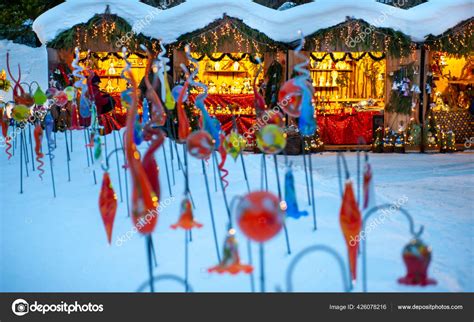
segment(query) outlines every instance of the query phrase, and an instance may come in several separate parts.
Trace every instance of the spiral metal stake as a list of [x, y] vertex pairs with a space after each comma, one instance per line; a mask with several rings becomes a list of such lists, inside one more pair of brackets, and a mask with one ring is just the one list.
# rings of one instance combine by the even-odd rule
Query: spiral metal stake
[[70, 163], [70, 158], [69, 145], [68, 141], [67, 132], [66, 131], [64, 132], [65, 136], [66, 152], [67, 168], [68, 178], [68, 182], [72, 181], [71, 180]]
[[35, 169], [34, 157], [33, 150], [33, 143], [31, 131], [31, 124], [28, 124], [28, 133], [30, 146], [30, 150], [32, 163], [32, 170], [34, 173]]
[[[363, 292], [367, 292], [367, 247], [367, 243], [366, 239], [367, 235], [365, 235], [365, 238], [360, 238], [360, 242], [362, 247], [362, 270], [363, 288]], [[418, 238], [423, 232], [425, 226], [421, 225], [418, 231], [415, 231], [415, 224], [413, 218], [408, 211], [401, 207], [398, 207], [398, 211], [407, 219], [409, 226], [409, 231], [413, 238]], [[380, 210], [384, 210], [388, 209], [390, 211], [394, 204], [384, 204], [382, 205], [373, 207], [366, 213], [363, 219], [362, 226], [362, 231], [365, 232], [365, 228], [371, 216]]]
[[[120, 168], [119, 157], [117, 153], [115, 154], [116, 162], [117, 172], [119, 184], [120, 200], [120, 202], [123, 202], [122, 181], [121, 179]], [[113, 133], [113, 137], [115, 151], [119, 149], [117, 143], [116, 134], [114, 130]]]
[[314, 245], [308, 247], [304, 249], [295, 256], [288, 267], [286, 277], [286, 286], [287, 292], [293, 292], [293, 275], [296, 267], [299, 262], [305, 257], [313, 253], [319, 252], [326, 253], [334, 257], [334, 258], [338, 264], [340, 271], [343, 287], [344, 292], [350, 292], [351, 288], [350, 283], [350, 272], [346, 268], [347, 266], [339, 253], [331, 247], [324, 245]]
[[186, 289], [187, 287], [187, 292], [194, 292], [194, 291], [192, 287], [189, 283], [186, 283], [184, 279], [179, 276], [172, 274], [164, 274], [162, 275], [158, 275], [146, 281], [140, 285], [136, 292], [142, 292], [148, 287], [155, 284], [155, 283], [163, 281], [173, 281], [181, 285]]

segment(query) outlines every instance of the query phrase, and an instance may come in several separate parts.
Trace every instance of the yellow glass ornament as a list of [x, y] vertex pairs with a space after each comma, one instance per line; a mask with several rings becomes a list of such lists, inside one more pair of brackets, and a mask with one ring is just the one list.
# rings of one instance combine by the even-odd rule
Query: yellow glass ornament
[[286, 144], [286, 134], [283, 129], [276, 125], [272, 124], [266, 126], [257, 133], [257, 145], [260, 150], [265, 153], [270, 154], [275, 154], [281, 152], [285, 148]]
[[244, 137], [236, 131], [232, 131], [231, 133], [227, 135], [223, 143], [224, 144], [224, 148], [228, 154], [230, 154], [234, 160], [236, 160], [240, 153], [243, 151], [246, 146], [246, 141]]

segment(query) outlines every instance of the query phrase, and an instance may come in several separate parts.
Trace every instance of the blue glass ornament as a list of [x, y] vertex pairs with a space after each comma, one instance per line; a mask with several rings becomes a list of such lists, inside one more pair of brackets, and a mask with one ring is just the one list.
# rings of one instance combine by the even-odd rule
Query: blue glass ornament
[[286, 212], [288, 216], [297, 219], [303, 217], [308, 216], [308, 211], [299, 211], [297, 201], [295, 187], [294, 176], [290, 167], [285, 174], [285, 200], [287, 207]]

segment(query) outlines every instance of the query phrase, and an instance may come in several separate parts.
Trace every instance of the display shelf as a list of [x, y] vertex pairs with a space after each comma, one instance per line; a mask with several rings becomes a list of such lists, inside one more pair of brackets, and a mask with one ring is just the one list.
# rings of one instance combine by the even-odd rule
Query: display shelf
[[240, 73], [247, 73], [247, 71], [241, 70], [236, 71], [234, 70], [205, 70], [205, 73], [217, 73], [215, 74], [224, 73], [233, 73], [231, 74], [237, 73], [235, 74]]
[[467, 85], [474, 84], [474, 80], [456, 80], [454, 81], [448, 81], [448, 84], [465, 85]]
[[316, 72], [330, 72], [334, 71], [341, 72], [353, 72], [353, 70], [351, 69], [320, 69], [312, 68], [308, 70], [311, 70], [309, 71]]

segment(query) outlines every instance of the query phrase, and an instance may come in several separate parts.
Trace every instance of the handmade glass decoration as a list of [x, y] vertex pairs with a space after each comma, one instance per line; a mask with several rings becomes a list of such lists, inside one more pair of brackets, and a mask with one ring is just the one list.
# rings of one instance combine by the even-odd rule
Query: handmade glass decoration
[[190, 201], [188, 197], [182, 200], [180, 212], [180, 217], [177, 223], [170, 226], [173, 229], [181, 228], [185, 230], [190, 230], [194, 228], [201, 228], [203, 225], [195, 221], [194, 218], [192, 210], [192, 206]]
[[283, 210], [282, 210], [279, 198], [270, 192], [262, 191], [256, 191], [246, 195], [238, 202], [236, 213], [236, 219], [239, 227], [246, 236], [252, 240], [258, 242], [264, 242], [269, 240], [278, 234], [283, 227], [285, 215]]
[[209, 272], [216, 272], [221, 274], [224, 273], [228, 273], [234, 275], [243, 272], [248, 274], [252, 272], [253, 268], [251, 265], [241, 264], [238, 249], [238, 244], [235, 235], [235, 229], [229, 229], [224, 243], [223, 256], [221, 262], [217, 265], [213, 267], [208, 269]]
[[187, 139], [187, 148], [191, 156], [201, 160], [209, 158], [214, 148], [213, 140], [210, 134], [206, 131], [202, 130], [192, 132]]
[[349, 179], [346, 183], [340, 213], [340, 224], [348, 249], [349, 264], [352, 278], [352, 280], [356, 280], [356, 273], [357, 255], [359, 247], [359, 243], [360, 239], [359, 235], [362, 227], [362, 219], [360, 211], [354, 196], [354, 193], [352, 183]]
[[416, 238], [404, 247], [402, 254], [403, 260], [405, 264], [407, 273], [405, 277], [399, 278], [398, 281], [400, 284], [425, 286], [435, 284], [437, 283], [436, 280], [429, 278], [427, 273], [429, 265], [431, 261], [431, 248], [426, 245], [420, 239]]
[[261, 131], [257, 132], [257, 145], [260, 150], [265, 153], [271, 154], [275, 154], [281, 152], [285, 148], [286, 144], [286, 134], [283, 129], [276, 125], [271, 124], [265, 126]]
[[117, 197], [111, 183], [110, 177], [108, 172], [104, 172], [103, 178], [102, 185], [99, 198], [99, 207], [101, 215], [105, 228], [109, 244], [111, 244], [112, 232], [115, 217], [117, 208]]

